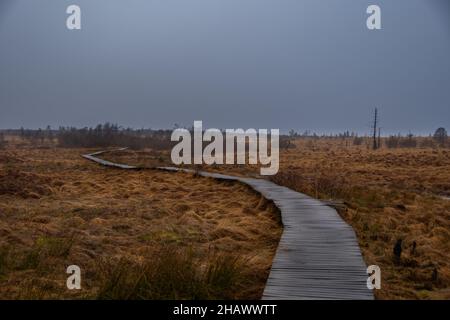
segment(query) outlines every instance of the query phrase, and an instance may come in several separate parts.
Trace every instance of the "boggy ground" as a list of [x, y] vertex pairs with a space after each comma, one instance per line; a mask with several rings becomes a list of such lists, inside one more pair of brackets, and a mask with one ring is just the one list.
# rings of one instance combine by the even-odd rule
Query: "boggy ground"
[[[352, 139], [308, 138], [297, 138], [292, 141], [296, 148], [281, 149], [279, 174], [270, 178], [277, 183], [320, 199], [331, 200], [336, 203], [339, 213], [355, 230], [366, 264], [380, 265], [382, 273], [382, 289], [374, 291], [377, 299], [450, 299], [450, 149], [440, 148], [407, 148], [389, 149], [385, 147], [374, 151], [365, 145], [353, 145]], [[128, 150], [120, 153], [107, 155], [108, 159], [131, 164], [150, 165], [170, 164], [170, 154], [166, 152], [158, 155], [141, 151], [136, 152]], [[239, 175], [258, 175], [259, 171], [258, 166], [228, 166], [202, 166], [203, 170], [223, 172]], [[399, 239], [402, 239], [400, 259], [394, 255], [393, 249]]]
[[[185, 173], [171, 173], [153, 170], [127, 171], [105, 168], [81, 158], [81, 154], [89, 151], [79, 149], [39, 148], [30, 146], [10, 147], [0, 151], [0, 299], [24, 298], [155, 299], [227, 298], [236, 299], [260, 298], [267, 278], [282, 229], [278, 210], [269, 202], [247, 187], [238, 183], [222, 182]], [[66, 287], [66, 267], [74, 264], [80, 266], [82, 273], [82, 289], [70, 291]]]

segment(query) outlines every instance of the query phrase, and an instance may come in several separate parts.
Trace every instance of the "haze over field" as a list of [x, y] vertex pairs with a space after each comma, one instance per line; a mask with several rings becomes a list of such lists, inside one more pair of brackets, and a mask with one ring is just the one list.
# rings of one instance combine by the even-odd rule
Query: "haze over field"
[[[66, 125], [89, 126], [108, 120], [127, 126], [162, 128], [172, 127], [174, 123], [189, 126], [196, 120], [203, 120], [207, 127], [231, 128], [244, 127], [313, 130], [320, 132], [353, 130], [365, 133], [369, 132], [371, 112], [376, 105], [381, 111], [381, 125], [385, 133], [408, 132], [431, 134], [438, 126], [450, 127], [450, 3], [446, 0], [400, 0], [396, 1], [322, 0], [249, 0], [133, 1], [103, 0], [50, 1], [1, 0], [0, 8], [0, 128], [38, 127]], [[82, 31], [68, 31], [65, 26], [65, 8], [74, 2], [82, 8]], [[369, 31], [366, 27], [366, 9], [369, 4], [379, 4], [382, 10], [382, 31]]]

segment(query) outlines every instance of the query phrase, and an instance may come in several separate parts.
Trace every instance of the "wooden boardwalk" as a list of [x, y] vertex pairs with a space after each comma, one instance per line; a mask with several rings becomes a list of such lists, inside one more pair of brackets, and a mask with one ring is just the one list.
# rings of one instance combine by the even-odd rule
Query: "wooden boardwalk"
[[[248, 185], [268, 199], [273, 201], [280, 211], [284, 229], [276, 253], [262, 299], [373, 299], [373, 292], [367, 288], [366, 283], [367, 279], [366, 266], [362, 258], [359, 246], [353, 229], [343, 221], [334, 209], [315, 199], [264, 179], [239, 177], [207, 172], [199, 172], [200, 175], [217, 179], [234, 180]], [[82, 156], [103, 165], [125, 169], [139, 169], [138, 167], [118, 164], [103, 160], [95, 157], [106, 151], [101, 151], [96, 153]], [[158, 170], [194, 172], [193, 170], [170, 167], [157, 167]]]

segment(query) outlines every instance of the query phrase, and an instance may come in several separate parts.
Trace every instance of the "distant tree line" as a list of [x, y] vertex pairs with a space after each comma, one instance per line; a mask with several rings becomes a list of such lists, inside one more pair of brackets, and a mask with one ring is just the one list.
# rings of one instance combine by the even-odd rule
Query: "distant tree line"
[[138, 149], [149, 148], [159, 150], [168, 149], [172, 147], [172, 143], [170, 140], [171, 130], [162, 130], [140, 129], [136, 130], [129, 128], [123, 128], [116, 124], [107, 123], [100, 124], [93, 128], [84, 128], [80, 129], [71, 127], [60, 127], [57, 133], [57, 138], [59, 146], [64, 147], [108, 147], [112, 146], [123, 147], [128, 147], [132, 149]]
[[341, 139], [347, 141], [350, 139], [350, 143], [357, 146], [364, 145], [368, 148], [373, 148], [374, 138], [375, 137], [378, 148], [384, 146], [388, 148], [414, 148], [418, 147], [425, 148], [450, 147], [450, 141], [446, 129], [441, 127], [436, 130], [434, 134], [426, 137], [420, 136], [415, 136], [411, 133], [404, 135], [399, 134], [397, 135], [391, 135], [387, 137], [380, 137], [379, 131], [377, 136], [374, 135], [370, 136], [367, 135], [361, 136], [354, 132], [346, 131], [334, 134], [318, 134], [307, 130], [300, 134], [294, 130], [290, 130], [288, 136], [281, 136], [280, 145], [282, 145], [281, 140], [284, 140], [283, 146], [288, 147], [293, 144], [292, 140], [299, 138], [319, 139], [323, 138], [330, 139]]
[[[128, 147], [134, 149], [138, 149], [149, 148], [157, 150], [169, 149], [173, 146], [170, 140], [171, 130], [134, 129], [128, 128], [124, 128], [118, 125], [109, 122], [92, 127], [77, 128], [75, 127], [60, 127], [57, 129], [53, 129], [49, 126], [45, 129], [31, 129], [7, 130], [7, 134], [18, 136], [25, 140], [35, 144], [55, 144], [61, 147], [71, 148], [82, 147], [88, 148], [103, 147]], [[2, 144], [3, 136], [0, 136], [0, 147]]]
[[414, 148], [419, 147], [426, 148], [449, 147], [450, 145], [446, 129], [441, 127], [437, 129], [433, 135], [428, 137], [416, 137], [411, 133], [405, 136], [397, 135], [392, 135], [388, 137], [385, 141], [386, 147], [391, 148]]
[[385, 144], [388, 149], [389, 148], [415, 148], [418, 146], [418, 142], [412, 133], [409, 134], [405, 136], [397, 135], [392, 135], [387, 138], [386, 137]]
[[[166, 150], [172, 148], [177, 142], [170, 141], [172, 130], [135, 129], [129, 128], [124, 128], [116, 124], [107, 122], [93, 127], [75, 128], [77, 127], [60, 127], [56, 130], [48, 126], [44, 129], [40, 128], [36, 130], [20, 128], [19, 130], [4, 130], [0, 131], [0, 149], [6, 145], [5, 135], [10, 135], [19, 136], [23, 139], [35, 144], [41, 143], [56, 144], [62, 147], [84, 147], [88, 148], [117, 146], [118, 147], [128, 147], [134, 149], [150, 148], [156, 150]], [[400, 134], [382, 138], [378, 136], [377, 147], [396, 148], [414, 148], [418, 147], [425, 148], [450, 147], [449, 137], [445, 128], [439, 127], [432, 136], [424, 137], [415, 136], [411, 133], [405, 136]], [[359, 136], [356, 132], [345, 131], [341, 133], [331, 134], [319, 134], [307, 130], [300, 134], [291, 129], [287, 135], [280, 135], [280, 148], [285, 149], [295, 148], [295, 139], [302, 138], [310, 139], [314, 140], [323, 138], [328, 139], [341, 139], [346, 146], [352, 143], [357, 146], [364, 145], [371, 149], [372, 137], [366, 136]], [[192, 132], [193, 128], [187, 129]]]
[[[36, 130], [20, 128], [19, 133], [20, 137], [33, 143], [39, 143], [37, 142], [43, 143], [46, 141], [52, 141], [54, 137], [54, 130], [52, 130], [50, 126], [46, 126], [48, 127], [44, 130], [40, 128]], [[11, 132], [13, 135], [15, 130], [14, 130], [8, 130], [10, 134]]]

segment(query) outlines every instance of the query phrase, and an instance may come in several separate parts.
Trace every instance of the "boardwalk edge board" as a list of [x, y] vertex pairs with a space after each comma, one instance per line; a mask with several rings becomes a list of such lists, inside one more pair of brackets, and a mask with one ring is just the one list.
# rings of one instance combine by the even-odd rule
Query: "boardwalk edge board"
[[[249, 186], [267, 199], [273, 201], [280, 211], [283, 225], [283, 230], [264, 291], [262, 299], [281, 299], [285, 300], [302, 299], [346, 299], [369, 300], [374, 299], [373, 292], [367, 288], [367, 278], [366, 265], [362, 257], [354, 230], [339, 216], [335, 209], [316, 199], [264, 179], [240, 177], [202, 171], [197, 173], [201, 176], [224, 180], [238, 181]], [[122, 149], [98, 151], [93, 153], [82, 155], [85, 159], [95, 162], [104, 166], [130, 170], [143, 169], [135, 166], [110, 162], [96, 157], [107, 152], [126, 150]], [[174, 172], [179, 171], [194, 173], [195, 170], [172, 167], [156, 167], [148, 169], [155, 169]]]

